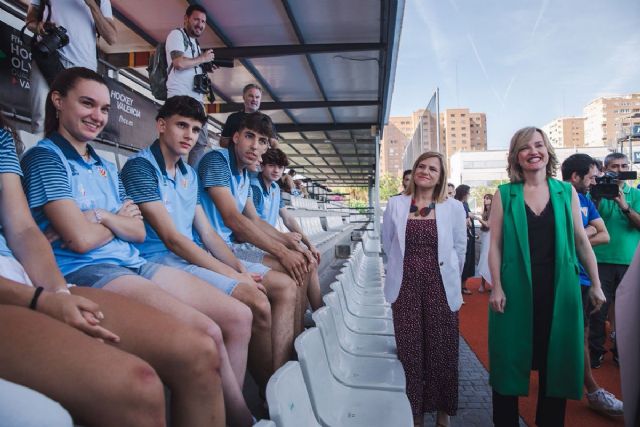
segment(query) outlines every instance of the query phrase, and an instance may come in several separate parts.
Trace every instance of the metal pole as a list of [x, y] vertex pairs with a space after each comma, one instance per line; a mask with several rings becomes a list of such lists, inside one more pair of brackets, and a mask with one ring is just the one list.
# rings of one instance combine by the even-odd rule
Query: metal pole
[[380, 236], [380, 162], [380, 135], [379, 130], [375, 137], [376, 168], [375, 173], [375, 180], [374, 203], [374, 228], [376, 236]]
[[436, 88], [436, 127], [437, 133], [436, 138], [437, 144], [436, 143], [437, 150], [435, 151], [440, 152], [440, 123], [439, 98], [440, 98], [439, 93], [439, 88]]

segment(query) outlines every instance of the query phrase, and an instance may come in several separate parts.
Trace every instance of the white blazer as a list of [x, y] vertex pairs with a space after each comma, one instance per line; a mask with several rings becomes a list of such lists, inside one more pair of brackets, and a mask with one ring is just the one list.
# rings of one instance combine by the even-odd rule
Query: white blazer
[[[461, 285], [461, 273], [464, 265], [467, 243], [466, 213], [461, 202], [450, 198], [441, 203], [437, 203], [435, 209], [438, 245], [438, 263], [449, 307], [453, 311], [458, 311], [462, 304]], [[403, 276], [406, 229], [412, 197], [404, 195], [390, 197], [383, 217], [382, 234], [382, 245], [387, 256], [386, 275], [384, 289], [385, 298], [390, 303], [394, 303], [399, 294]]]

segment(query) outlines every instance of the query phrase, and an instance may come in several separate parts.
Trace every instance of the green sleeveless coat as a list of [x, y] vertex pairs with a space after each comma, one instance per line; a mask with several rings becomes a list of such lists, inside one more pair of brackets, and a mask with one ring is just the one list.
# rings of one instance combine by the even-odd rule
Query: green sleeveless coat
[[[499, 394], [521, 396], [528, 395], [530, 373], [532, 362], [532, 334], [533, 328], [532, 285], [528, 229], [522, 183], [512, 183], [499, 186], [503, 210], [501, 282], [506, 298], [505, 313], [489, 312], [489, 336], [490, 384]], [[547, 359], [547, 396], [581, 400], [583, 393], [583, 318], [578, 264], [575, 248], [571, 203], [572, 197], [571, 185], [554, 179], [547, 179], [554, 213], [555, 233], [555, 295], [552, 324]]]

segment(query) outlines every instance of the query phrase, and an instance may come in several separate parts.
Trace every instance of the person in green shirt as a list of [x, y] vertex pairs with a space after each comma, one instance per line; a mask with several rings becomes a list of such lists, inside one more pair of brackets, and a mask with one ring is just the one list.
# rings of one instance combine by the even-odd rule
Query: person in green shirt
[[598, 310], [605, 299], [600, 287], [594, 254], [582, 224], [577, 193], [570, 184], [553, 179], [558, 163], [552, 147], [543, 131], [533, 126], [516, 131], [510, 143], [507, 169], [511, 182], [500, 186], [493, 199], [490, 221], [491, 237], [489, 265], [494, 287], [490, 298], [489, 333], [490, 383], [493, 389], [493, 421], [495, 426], [506, 427], [519, 426], [518, 397], [528, 395], [531, 369], [538, 370], [539, 385], [535, 425], [549, 427], [563, 426], [567, 399], [581, 399], [583, 394], [583, 320], [577, 254], [592, 283], [589, 294], [593, 306]]
[[[615, 292], [631, 261], [640, 240], [640, 190], [632, 187], [621, 180], [618, 185], [620, 190], [618, 197], [611, 199], [594, 200], [610, 236], [609, 243], [594, 248], [598, 264], [598, 271], [603, 290], [607, 300], [600, 312], [590, 315], [589, 338], [590, 355], [592, 368], [599, 368], [607, 351], [604, 346], [606, 338], [605, 323], [609, 308], [609, 304], [615, 304]], [[617, 173], [631, 170], [628, 157], [621, 153], [611, 153], [604, 158], [604, 171]], [[611, 350], [614, 362], [618, 360], [617, 350], [614, 342], [614, 346]]]

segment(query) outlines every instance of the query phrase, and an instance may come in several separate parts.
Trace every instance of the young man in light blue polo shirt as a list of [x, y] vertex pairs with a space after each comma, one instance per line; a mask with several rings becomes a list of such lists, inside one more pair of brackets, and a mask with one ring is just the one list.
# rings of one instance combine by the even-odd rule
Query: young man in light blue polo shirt
[[277, 224], [278, 217], [281, 217], [286, 228], [309, 249], [317, 262], [309, 266], [313, 269], [310, 273], [307, 294], [313, 312], [323, 306], [317, 267], [320, 262], [320, 253], [303, 231], [295, 219], [285, 207], [277, 182], [282, 176], [289, 163], [286, 154], [278, 148], [269, 148], [262, 158], [262, 170], [251, 178], [251, 185], [254, 205], [261, 220], [266, 222], [275, 228]]
[[95, 139], [107, 123], [110, 106], [109, 91], [103, 78], [93, 71], [82, 68], [71, 68], [63, 71], [53, 83], [47, 102], [46, 132], [48, 136], [27, 152], [22, 160], [25, 192], [33, 215], [40, 228], [47, 231], [57, 261], [68, 282], [91, 287], [99, 287], [126, 296], [170, 314], [194, 328], [207, 334], [204, 339], [214, 341], [219, 357], [210, 362], [220, 366], [227, 418], [235, 420], [234, 424], [250, 425], [252, 417], [242, 395], [242, 386], [252, 322], [251, 310], [243, 304], [219, 292], [197, 277], [178, 269], [146, 261], [133, 244], [145, 241], [145, 229], [140, 210], [126, 195], [115, 165], [99, 156], [89, 143]]
[[[261, 386], [265, 387], [269, 377], [273, 372], [272, 349], [271, 307], [264, 286], [254, 280], [269, 282], [273, 275], [268, 275], [269, 268], [263, 265], [239, 260], [211, 226], [200, 204], [197, 175], [194, 170], [181, 159], [189, 153], [195, 142], [190, 131], [198, 130], [207, 119], [201, 104], [189, 96], [175, 96], [168, 99], [160, 109], [156, 118], [159, 137], [151, 146], [129, 159], [123, 168], [121, 175], [127, 193], [139, 207], [144, 217], [146, 232], [145, 242], [136, 245], [143, 257], [151, 261], [184, 270], [200, 278], [224, 293], [233, 297], [250, 307], [253, 313], [253, 325], [249, 353], [250, 369]], [[195, 242], [194, 236], [196, 232], [204, 247]]]
[[[245, 257], [234, 251], [240, 259], [263, 263], [272, 269], [263, 279], [272, 307], [274, 365], [278, 368], [288, 360], [293, 350], [293, 340], [296, 334], [302, 330], [303, 311], [302, 306], [306, 293], [305, 287], [308, 270], [306, 257], [298, 250], [297, 242], [283, 240], [279, 232], [271, 233], [272, 226], [258, 227], [252, 219], [258, 217], [251, 199], [250, 184], [247, 167], [257, 162], [268, 147], [272, 132], [272, 123], [268, 116], [258, 112], [247, 115], [227, 149], [218, 149], [206, 154], [197, 166], [200, 188], [200, 195], [202, 206], [214, 229], [233, 250], [235, 249], [234, 241], [241, 241], [250, 243], [265, 251], [267, 255], [256, 258]], [[295, 302], [288, 298], [286, 303], [278, 302], [284, 293], [288, 294], [293, 291]], [[283, 272], [288, 271], [295, 281]], [[301, 286], [297, 289], [296, 281]]]

